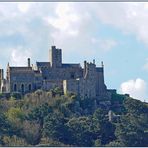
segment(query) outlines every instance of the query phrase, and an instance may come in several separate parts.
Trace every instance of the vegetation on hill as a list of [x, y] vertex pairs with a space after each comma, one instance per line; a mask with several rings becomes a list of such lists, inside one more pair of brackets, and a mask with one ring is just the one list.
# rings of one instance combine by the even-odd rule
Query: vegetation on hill
[[59, 89], [55, 89], [47, 92], [41, 90], [37, 90], [36, 92], [28, 94], [21, 98], [17, 95], [13, 94], [10, 98], [0, 100], [0, 146], [84, 146], [148, 146], [148, 104], [131, 98], [127, 96], [117, 94], [113, 94], [112, 96], [110, 109], [113, 111], [115, 119], [109, 120], [108, 113], [108, 109], [101, 108], [95, 100], [87, 98], [83, 100], [72, 94], [63, 95]]

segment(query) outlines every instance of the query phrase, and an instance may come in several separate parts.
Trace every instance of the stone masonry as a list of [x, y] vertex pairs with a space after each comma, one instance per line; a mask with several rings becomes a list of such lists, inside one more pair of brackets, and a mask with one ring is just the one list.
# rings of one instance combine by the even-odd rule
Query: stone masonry
[[82, 98], [88, 97], [89, 98], [110, 98], [111, 94], [111, 90], [108, 90], [104, 82], [104, 69], [103, 62], [101, 67], [96, 67], [95, 61], [94, 60], [91, 64], [84, 60], [84, 67], [83, 69], [79, 63], [75, 64], [66, 63], [62, 63], [62, 51], [61, 49], [57, 49], [56, 46], [52, 46], [50, 50], [49, 51], [49, 62], [36, 62], [36, 65], [34, 66], [30, 64], [30, 58], [28, 58], [28, 63], [26, 67], [14, 67], [9, 65], [9, 62], [7, 66], [6, 78], [4, 78], [4, 73], [3, 69], [0, 69], [0, 91], [3, 93], [9, 93], [16, 92], [24, 94], [35, 91], [35, 90], [39, 89], [48, 90], [52, 89], [56, 87], [63, 89], [64, 94], [71, 93], [69, 92], [74, 93], [78, 95]]

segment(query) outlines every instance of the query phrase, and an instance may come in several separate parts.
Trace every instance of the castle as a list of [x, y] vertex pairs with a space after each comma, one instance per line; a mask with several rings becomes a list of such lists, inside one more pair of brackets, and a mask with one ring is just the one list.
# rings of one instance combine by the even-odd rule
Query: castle
[[49, 61], [47, 62], [36, 62], [35, 66], [31, 65], [30, 60], [30, 58], [28, 58], [28, 65], [25, 67], [13, 67], [8, 64], [7, 67], [6, 78], [4, 78], [4, 70], [0, 68], [0, 91], [3, 93], [13, 93], [17, 92], [23, 94], [25, 94], [34, 91], [38, 89], [47, 90], [49, 90], [56, 87], [63, 89], [64, 94], [67, 94], [69, 91], [78, 95], [82, 98], [88, 97], [89, 98], [110, 98], [111, 94], [113, 90], [108, 90], [104, 82], [104, 72], [103, 61], [101, 67], [96, 67], [95, 60], [91, 63], [84, 61], [84, 68], [82, 68], [80, 64], [78, 64], [62, 63], [62, 51], [61, 49], [57, 49], [56, 46], [52, 46], [50, 50], [49, 51]]

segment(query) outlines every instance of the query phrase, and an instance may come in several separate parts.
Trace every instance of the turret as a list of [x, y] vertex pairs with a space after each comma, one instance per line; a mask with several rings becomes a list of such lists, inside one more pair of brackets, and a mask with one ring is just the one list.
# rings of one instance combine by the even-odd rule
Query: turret
[[95, 76], [96, 66], [95, 64], [90, 62], [91, 63], [87, 63], [85, 60], [84, 62], [84, 76], [83, 74], [84, 78], [84, 79], [89, 78], [91, 78]]
[[56, 46], [52, 46], [50, 50], [49, 51], [49, 61], [51, 65], [52, 68], [58, 68], [62, 66], [62, 50], [61, 49], [57, 49]]
[[86, 75], [86, 72], [87, 68], [86, 70], [87, 63], [88, 62], [84, 61], [84, 69], [83, 74], [84, 78]]
[[7, 66], [6, 79], [6, 80], [10, 80], [10, 70], [9, 61], [7, 65]]
[[100, 96], [106, 93], [106, 89], [107, 89], [105, 84], [104, 81], [104, 65], [102, 60], [101, 65], [101, 66], [96, 68], [97, 73], [96, 78], [96, 83], [97, 81], [96, 86], [97, 97], [98, 96], [100, 95]]

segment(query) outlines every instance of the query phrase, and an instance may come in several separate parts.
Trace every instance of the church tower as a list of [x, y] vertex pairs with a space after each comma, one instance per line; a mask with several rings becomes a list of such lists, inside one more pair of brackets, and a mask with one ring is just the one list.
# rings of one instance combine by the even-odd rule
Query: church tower
[[57, 49], [56, 46], [52, 46], [50, 50], [49, 51], [49, 61], [51, 65], [52, 68], [60, 68], [62, 65], [62, 53], [61, 49]]

